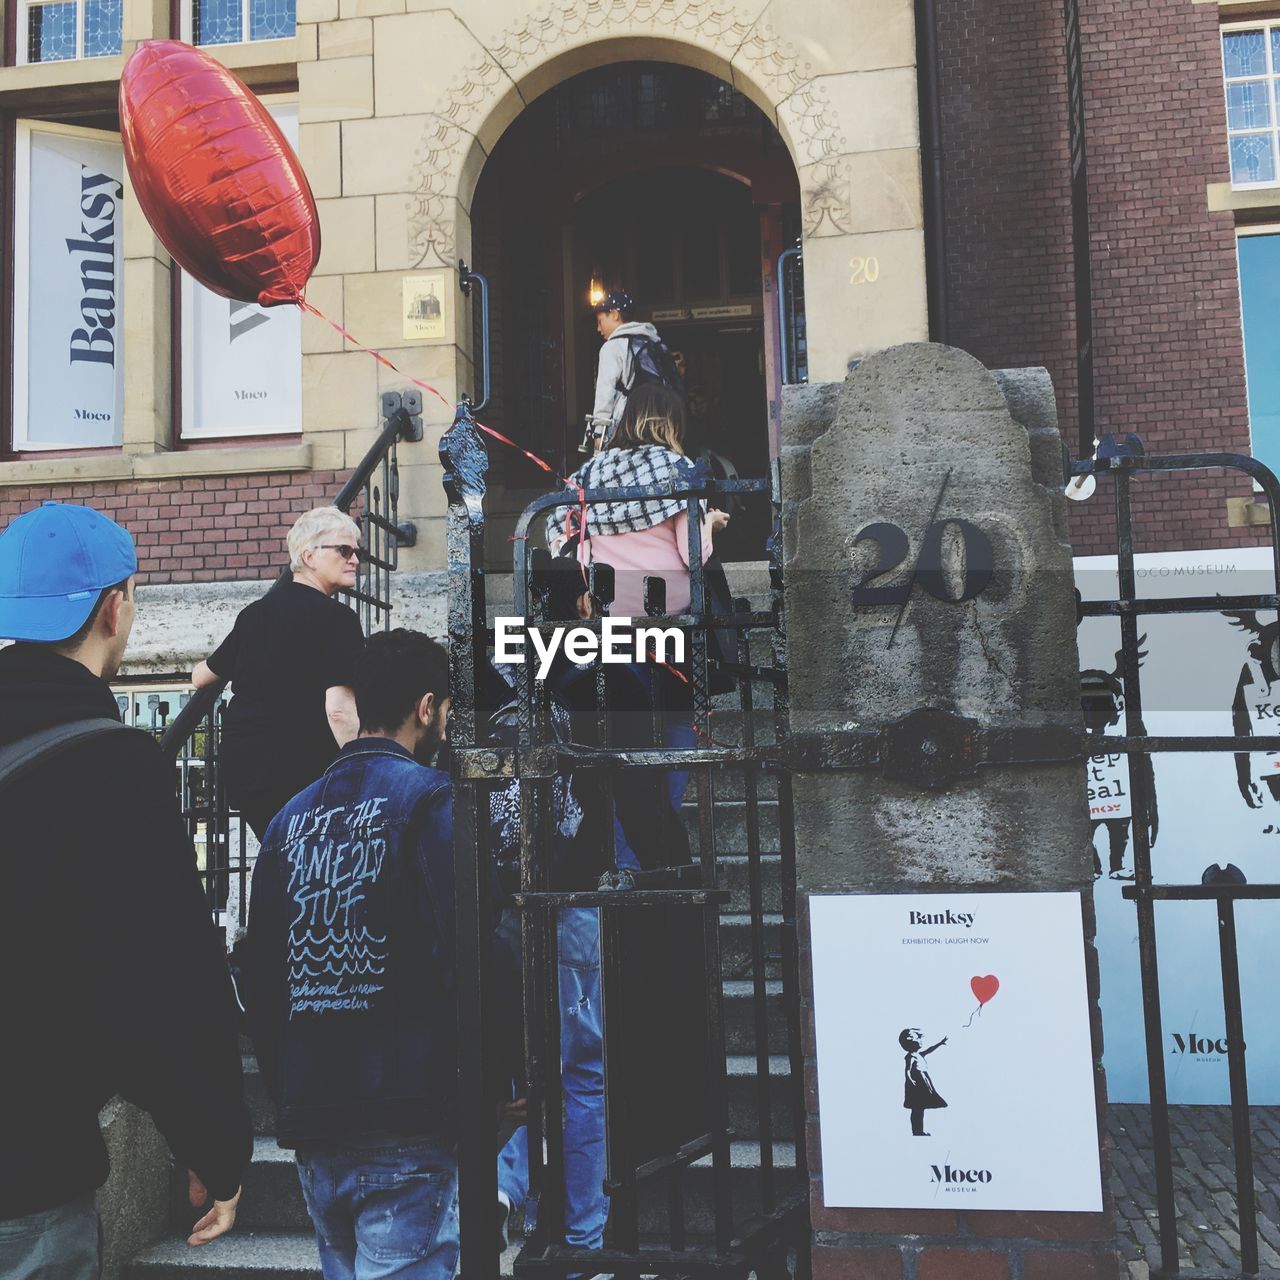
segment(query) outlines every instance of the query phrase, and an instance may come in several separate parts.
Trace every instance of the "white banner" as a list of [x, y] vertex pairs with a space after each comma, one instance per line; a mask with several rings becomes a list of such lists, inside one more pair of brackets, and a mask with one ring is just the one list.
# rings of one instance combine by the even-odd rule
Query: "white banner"
[[[1142, 723], [1129, 728], [1155, 735], [1280, 736], [1280, 652], [1276, 614], [1245, 612], [1139, 616]], [[1156, 800], [1145, 822], [1154, 882], [1195, 885], [1218, 868], [1255, 884], [1280, 881], [1280, 760], [1272, 753], [1157, 753], [1149, 769]], [[1096, 882], [1094, 893], [1108, 1091], [1112, 1102], [1147, 1102], [1148, 1079], [1135, 904], [1122, 896], [1134, 873], [1134, 814], [1130, 779], [1147, 768], [1137, 756], [1127, 768], [1107, 753], [1089, 763]], [[1230, 1098], [1217, 917], [1213, 902], [1167, 902], [1155, 904], [1164, 1064], [1169, 1099], [1179, 1104], [1223, 1104]], [[1235, 907], [1250, 1103], [1280, 1105], [1280, 1020], [1274, 1016], [1274, 977], [1280, 964], [1275, 902], [1246, 900]], [[1274, 591], [1270, 548], [1148, 554], [1136, 558], [1137, 593], [1146, 597], [1254, 595]], [[1102, 737], [1126, 729], [1120, 676], [1118, 619], [1086, 619], [1079, 630], [1081, 668], [1109, 681], [1116, 703]], [[1078, 558], [1075, 579], [1085, 600], [1114, 599], [1117, 585], [1114, 558]], [[1129, 793], [1123, 800], [1113, 795], [1118, 779]]]
[[20, 120], [17, 133], [13, 441], [15, 450], [108, 447], [121, 444], [123, 412], [123, 155], [117, 134]]
[[[267, 308], [228, 299], [203, 288], [184, 273], [181, 277], [182, 389], [182, 437], [189, 439], [301, 432], [301, 312], [296, 306], [285, 305]], [[276, 105], [270, 109], [292, 147], [298, 146], [298, 111], [294, 105]]]
[[1099, 1211], [1102, 1205], [1093, 1066], [1080, 895], [1048, 892], [813, 896], [810, 902], [824, 1204], [847, 1207]]

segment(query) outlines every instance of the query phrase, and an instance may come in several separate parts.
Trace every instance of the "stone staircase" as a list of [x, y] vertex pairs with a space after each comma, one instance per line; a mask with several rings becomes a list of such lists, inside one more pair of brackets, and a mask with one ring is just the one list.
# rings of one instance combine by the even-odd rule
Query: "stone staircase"
[[[175, 1189], [171, 1216], [172, 1236], [139, 1253], [123, 1270], [123, 1280], [319, 1280], [321, 1268], [291, 1153], [278, 1148], [274, 1139], [274, 1113], [251, 1053], [244, 1060], [246, 1085], [256, 1133], [253, 1162], [247, 1172], [235, 1231], [210, 1245], [190, 1250], [184, 1240], [194, 1216]], [[715, 807], [719, 878], [732, 897], [722, 916], [721, 944], [730, 1123], [735, 1134], [732, 1150], [735, 1220], [761, 1210], [759, 1137], [757, 1115], [758, 1082], [750, 962], [748, 859], [744, 856], [746, 811], [742, 774], [716, 768]], [[774, 1127], [774, 1163], [783, 1181], [796, 1164], [780, 962], [781, 903], [776, 782], [761, 778], [759, 806], [764, 887], [769, 1089]], [[695, 1164], [685, 1178], [686, 1227], [693, 1244], [713, 1230], [710, 1159]], [[641, 1232], [654, 1238], [665, 1233], [667, 1216], [665, 1184], [655, 1183], [641, 1191]], [[741, 741], [741, 715], [726, 710], [713, 716], [713, 734], [719, 742]], [[690, 784], [685, 816], [691, 834], [696, 832], [695, 787]], [[508, 1276], [522, 1240], [517, 1238], [503, 1260], [502, 1275]], [[768, 740], [768, 718], [758, 714], [757, 740]]]

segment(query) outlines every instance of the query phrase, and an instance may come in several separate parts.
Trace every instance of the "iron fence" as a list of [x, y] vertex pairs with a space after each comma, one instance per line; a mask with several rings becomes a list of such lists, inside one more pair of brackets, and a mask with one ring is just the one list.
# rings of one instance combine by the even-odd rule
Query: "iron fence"
[[[1147, 733], [1143, 719], [1140, 619], [1152, 615], [1173, 616], [1241, 610], [1274, 612], [1280, 604], [1280, 547], [1276, 524], [1280, 503], [1280, 484], [1266, 465], [1240, 454], [1210, 453], [1145, 456], [1138, 438], [1130, 435], [1122, 445], [1105, 439], [1098, 458], [1075, 464], [1074, 476], [1110, 476], [1114, 487], [1118, 578], [1115, 598], [1079, 603], [1080, 618], [1118, 617], [1121, 635], [1120, 676], [1124, 702], [1124, 735], [1106, 737], [1106, 750], [1145, 760], [1160, 752], [1251, 752], [1280, 750], [1280, 736], [1154, 736]], [[1155, 801], [1153, 769], [1129, 768], [1134, 856], [1134, 883], [1123, 888], [1123, 897], [1135, 903], [1158, 1216], [1159, 1262], [1151, 1267], [1152, 1276], [1171, 1277], [1180, 1274], [1179, 1237], [1159, 980], [1156, 902], [1211, 902], [1216, 910], [1227, 1049], [1240, 1258], [1238, 1276], [1257, 1275], [1259, 1260], [1254, 1161], [1249, 1111], [1248, 1078], [1235, 920], [1236, 902], [1280, 898], [1280, 884], [1240, 884], [1220, 876], [1195, 885], [1154, 882], [1149, 821]], [[1218, 468], [1245, 474], [1261, 489], [1269, 503], [1273, 592], [1246, 596], [1186, 596], [1159, 598], [1138, 596], [1131, 489], [1145, 476], [1200, 471]], [[1100, 692], [1085, 688], [1086, 723], [1091, 699]]]
[[[489, 1014], [498, 1000], [487, 944], [493, 930], [488, 882], [490, 796], [517, 781], [520, 807], [520, 911], [532, 1230], [514, 1265], [517, 1277], [585, 1274], [768, 1277], [807, 1273], [808, 1231], [790, 778], [771, 748], [761, 749], [757, 685], [765, 685], [779, 741], [787, 725], [778, 479], [714, 482], [702, 466], [687, 484], [549, 494], [528, 505], [514, 538], [513, 613], [545, 637], [563, 622], [563, 569], [580, 570], [531, 546], [535, 521], [564, 506], [660, 496], [680, 500], [688, 517], [692, 597], [685, 613], [668, 616], [661, 578], [645, 580], [645, 612], [689, 637], [686, 667], [651, 664], [651, 746], [618, 739], [611, 683], [602, 663], [587, 677], [571, 735], [558, 730], [550, 687], [523, 664], [515, 668], [519, 734], [511, 746], [486, 741], [479, 686], [493, 649], [482, 557], [487, 452], [464, 403], [440, 446], [449, 501], [449, 629], [453, 710], [450, 728], [459, 944], [462, 1275], [486, 1279], [499, 1273], [492, 1209], [497, 1202]], [[599, 912], [609, 1231], [603, 1251], [570, 1248], [565, 1239], [564, 1083], [562, 1079], [557, 920], [575, 908]], [[610, 816], [638, 777], [648, 777], [674, 856], [638, 870], [618, 871], [613, 820], [601, 827], [592, 883], [559, 883], [553, 867], [552, 790], [570, 772]], [[748, 1118], [755, 1142], [734, 1146], [729, 1113], [724, 1001], [725, 855], [716, 791], [730, 768], [738, 773], [747, 887], [746, 938], [733, 973], [750, 994], [756, 1084]], [[773, 502], [769, 608], [712, 599], [702, 564], [700, 500], [733, 495]], [[777, 788], [781, 919], [766, 919], [761, 786]], [[689, 748], [665, 747], [664, 683], [687, 681], [695, 743]], [[691, 773], [695, 794], [692, 850], [683, 856], [683, 820], [665, 805], [665, 777], [672, 770]], [[778, 1056], [788, 1067], [787, 1115], [793, 1142], [783, 1155], [773, 1079]], [[599, 614], [614, 598], [609, 566], [592, 565], [587, 580]], [[768, 1019], [771, 988], [779, 985], [787, 1020], [779, 1044]], [[732, 638], [735, 654], [709, 657], [716, 632]], [[729, 675], [734, 689], [714, 705], [713, 680]], [[721, 742], [719, 724], [732, 717], [738, 744]], [[578, 624], [600, 634], [598, 616]], [[754, 1187], [735, 1185], [748, 1172]], [[776, 927], [776, 952], [766, 937]]]

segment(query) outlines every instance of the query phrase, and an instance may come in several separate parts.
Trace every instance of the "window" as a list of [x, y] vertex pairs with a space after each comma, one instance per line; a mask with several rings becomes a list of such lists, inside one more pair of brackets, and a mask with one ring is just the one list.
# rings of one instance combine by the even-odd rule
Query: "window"
[[1259, 230], [1241, 230], [1237, 241], [1248, 402], [1254, 456], [1280, 473], [1280, 226]]
[[1238, 187], [1273, 185], [1280, 181], [1280, 148], [1278, 144], [1280, 117], [1277, 112], [1277, 79], [1280, 75], [1280, 21], [1248, 26], [1231, 26], [1221, 31], [1232, 184]]
[[14, 370], [12, 440], [15, 451], [109, 447], [121, 444], [123, 409], [123, 154], [118, 134], [44, 122], [18, 121], [15, 173]]
[[294, 37], [296, 30], [296, 0], [187, 0], [183, 16], [184, 37], [194, 44], [204, 46]]
[[23, 63], [36, 63], [113, 55], [121, 53], [123, 0], [27, 0], [19, 6], [19, 58]]
[[[182, 273], [180, 277], [182, 378], [181, 437], [186, 440], [252, 435], [293, 434], [301, 431], [301, 312], [296, 306], [261, 307], [217, 295]], [[269, 108], [291, 146], [298, 146], [298, 106], [277, 104]]]

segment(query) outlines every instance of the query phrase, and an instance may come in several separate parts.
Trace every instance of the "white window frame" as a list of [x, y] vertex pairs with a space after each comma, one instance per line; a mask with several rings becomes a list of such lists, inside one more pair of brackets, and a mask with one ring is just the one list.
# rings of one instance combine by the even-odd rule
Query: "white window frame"
[[[109, 131], [28, 119], [18, 119], [16, 123], [14, 181], [13, 309], [10, 317], [13, 336], [12, 385], [12, 411], [10, 425], [10, 448], [17, 453], [81, 451], [119, 452], [123, 444], [83, 444], [31, 441], [26, 439], [30, 394], [27, 381], [30, 375], [27, 316], [31, 287], [30, 200], [31, 137], [35, 132], [93, 139], [122, 145], [121, 134]], [[121, 360], [123, 363], [125, 335], [123, 278], [118, 281], [118, 305], [117, 318]], [[120, 429], [123, 440], [123, 411], [122, 407]], [[123, 236], [123, 207], [119, 227]], [[123, 367], [118, 377], [123, 383]]]
[[[1240, 190], [1280, 188], [1280, 60], [1273, 60], [1271, 32], [1280, 29], [1280, 20], [1255, 20], [1221, 24], [1219, 38], [1219, 50], [1222, 67], [1224, 113], [1227, 125], [1227, 156], [1232, 188]], [[1263, 81], [1267, 84], [1271, 116], [1271, 124], [1268, 130], [1231, 130], [1228, 86]], [[1231, 163], [1231, 139], [1240, 136], [1265, 136], [1269, 136], [1272, 148], [1274, 179], [1260, 182], [1239, 182], [1235, 178]], [[1259, 31], [1263, 33], [1267, 69], [1264, 76], [1227, 78], [1223, 36], [1240, 31]]]
[[[29, 28], [29, 18], [32, 10], [55, 3], [63, 3], [67, 0], [17, 0], [17, 14], [16, 57], [18, 65], [53, 65], [52, 62], [31, 62], [29, 58], [30, 37]], [[59, 63], [86, 59], [84, 44], [85, 0], [74, 0], [76, 8], [76, 40], [75, 53], [73, 59], [57, 59]], [[119, 56], [119, 52], [90, 56], [94, 58]], [[123, 32], [123, 8], [121, 19]]]
[[[250, 27], [250, 0], [240, 0], [241, 8], [242, 32], [245, 33], [240, 41], [224, 41], [216, 43], [200, 44], [200, 48], [213, 49], [251, 43], [262, 43], [269, 40], [293, 38], [297, 32], [296, 17], [293, 35], [254, 38], [249, 35]], [[188, 43], [194, 43], [193, 38], [194, 25], [193, 8], [197, 0], [182, 0], [179, 14], [181, 38]]]
[[[181, 410], [179, 444], [216, 439], [232, 440], [274, 435], [295, 436], [301, 434], [303, 410], [301, 333], [297, 352], [298, 370], [297, 420], [245, 428], [211, 425], [195, 428], [195, 378], [197, 358], [193, 312], [196, 282], [175, 263], [173, 268], [179, 272], [180, 383], [174, 390], [180, 398]], [[281, 108], [292, 112], [294, 117], [293, 128], [297, 130], [299, 119], [299, 94], [291, 93], [264, 97], [261, 101], [280, 125], [278, 113]]]
[[[1247, 370], [1247, 356], [1243, 309], [1243, 282], [1240, 268], [1239, 249], [1238, 243], [1241, 238], [1268, 235], [1280, 236], [1280, 223], [1262, 223], [1236, 226], [1237, 253], [1236, 258], [1236, 275], [1238, 291], [1238, 310], [1242, 351], [1242, 361], [1245, 365], [1246, 410], [1249, 424], [1249, 439], [1250, 457], [1257, 457], [1253, 431], [1253, 412], [1249, 397]], [[1252, 486], [1254, 493], [1263, 492], [1262, 486], [1254, 479]]]

